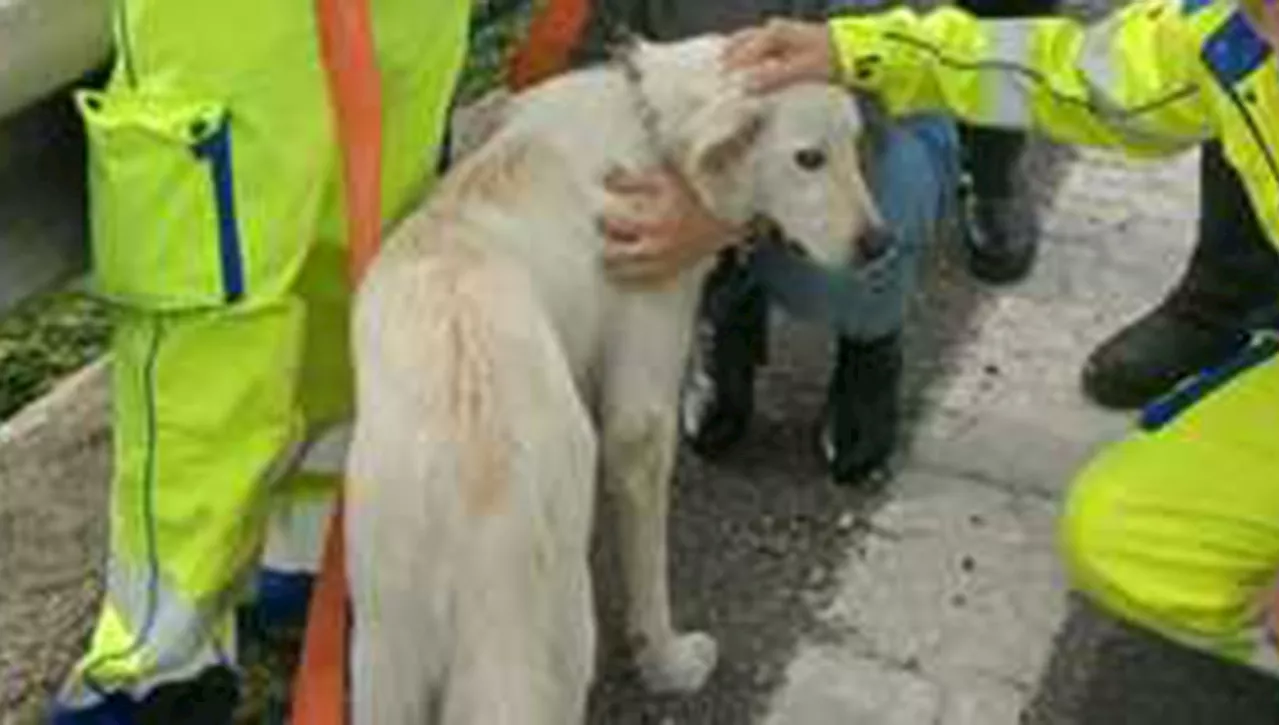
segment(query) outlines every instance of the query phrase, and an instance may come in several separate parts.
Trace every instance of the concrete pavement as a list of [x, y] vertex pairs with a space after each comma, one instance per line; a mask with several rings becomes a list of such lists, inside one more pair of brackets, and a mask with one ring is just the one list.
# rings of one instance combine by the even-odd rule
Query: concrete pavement
[[[1046, 210], [1043, 255], [1033, 278], [1017, 288], [982, 293], [964, 322], [968, 338], [952, 347], [946, 369], [927, 389], [912, 448], [883, 503], [870, 515], [866, 536], [848, 553], [834, 600], [822, 611], [823, 634], [803, 640], [787, 669], [787, 683], [771, 698], [769, 725], [820, 725], [831, 723], [978, 725], [1019, 722], [1086, 723], [1269, 723], [1275, 716], [1275, 682], [1222, 666], [1113, 624], [1079, 603], [1069, 608], [1054, 540], [1055, 512], [1073, 472], [1094, 450], [1124, 433], [1128, 416], [1105, 413], [1087, 403], [1078, 391], [1079, 370], [1091, 347], [1154, 301], [1175, 279], [1189, 250], [1197, 207], [1195, 155], [1153, 165], [1123, 162], [1108, 154], [1087, 152], [1059, 167], [1066, 173]], [[1090, 689], [1078, 675], [1079, 667], [1095, 670], [1085, 680], [1129, 679], [1130, 699], [1112, 693], [1109, 706], [1088, 708]], [[1108, 639], [1149, 654], [1137, 661], [1086, 659]], [[1216, 675], [1183, 688], [1166, 687], [1188, 664]]]

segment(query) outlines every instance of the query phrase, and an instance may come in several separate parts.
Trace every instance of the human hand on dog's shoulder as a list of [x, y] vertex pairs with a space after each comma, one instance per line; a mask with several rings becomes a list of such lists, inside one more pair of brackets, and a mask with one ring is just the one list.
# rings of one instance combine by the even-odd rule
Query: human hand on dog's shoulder
[[737, 227], [716, 217], [701, 201], [681, 176], [665, 167], [640, 171], [611, 170], [603, 181], [610, 198], [599, 224], [606, 241], [603, 261], [609, 276], [622, 284], [638, 286], [660, 284], [708, 256], [736, 242], [742, 234]]
[[796, 21], [774, 18], [761, 25], [740, 30], [729, 37], [722, 59], [726, 70], [744, 74], [748, 90], [757, 93], [764, 93], [804, 81], [829, 82], [836, 77], [836, 57], [830, 30], [822, 23]]

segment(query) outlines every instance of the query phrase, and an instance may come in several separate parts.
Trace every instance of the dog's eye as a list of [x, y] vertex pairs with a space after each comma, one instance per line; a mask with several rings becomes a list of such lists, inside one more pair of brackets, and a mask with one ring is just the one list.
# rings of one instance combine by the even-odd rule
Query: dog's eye
[[795, 152], [794, 159], [796, 164], [801, 168], [808, 171], [815, 171], [820, 169], [826, 164], [827, 156], [823, 150], [816, 148], [804, 148]]

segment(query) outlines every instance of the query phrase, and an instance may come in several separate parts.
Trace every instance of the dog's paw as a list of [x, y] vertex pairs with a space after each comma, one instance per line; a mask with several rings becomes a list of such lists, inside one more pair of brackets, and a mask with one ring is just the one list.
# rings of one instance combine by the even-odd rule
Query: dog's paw
[[668, 640], [648, 647], [639, 655], [638, 662], [641, 677], [648, 688], [655, 693], [691, 693], [700, 690], [714, 669], [718, 658], [718, 646], [714, 638], [703, 632], [693, 632], [674, 636]]

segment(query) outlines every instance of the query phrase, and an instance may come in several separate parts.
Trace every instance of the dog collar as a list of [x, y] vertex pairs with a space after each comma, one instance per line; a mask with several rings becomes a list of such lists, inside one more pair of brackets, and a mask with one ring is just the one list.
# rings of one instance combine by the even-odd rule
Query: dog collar
[[626, 82], [629, 98], [633, 113], [639, 121], [647, 142], [662, 163], [673, 169], [677, 167], [673, 164], [674, 156], [668, 147], [661, 129], [661, 115], [645, 94], [643, 86], [643, 73], [636, 61], [636, 51], [641, 41], [639, 36], [622, 24], [614, 24], [610, 33], [613, 37], [609, 43], [612, 62], [620, 71]]

